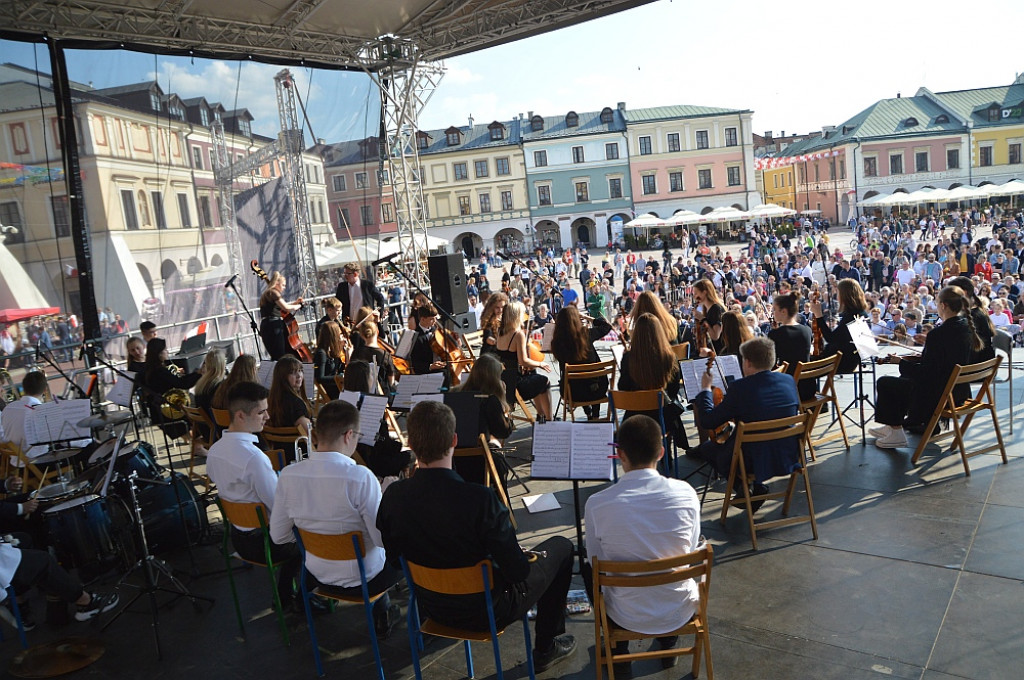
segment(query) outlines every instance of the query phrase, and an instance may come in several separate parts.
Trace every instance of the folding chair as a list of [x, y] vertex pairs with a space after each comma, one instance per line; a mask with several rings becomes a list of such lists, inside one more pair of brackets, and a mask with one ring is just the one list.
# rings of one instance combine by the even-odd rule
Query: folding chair
[[[515, 397], [515, 402], [510, 403], [511, 410], [509, 417], [516, 421], [525, 422], [531, 424], [535, 424], [535, 417], [530, 413], [529, 408], [525, 401], [516, 390]], [[516, 408], [521, 409], [523, 415], [516, 415]]]
[[679, 344], [678, 344], [671, 347], [677, 361], [681, 361], [689, 359], [689, 342], [684, 342]]
[[[997, 418], [994, 392], [992, 385], [1002, 359], [1001, 355], [992, 359], [975, 364], [955, 366], [943, 391], [938, 407], [926, 427], [912, 458], [912, 463], [916, 465], [927, 444], [953, 438], [959, 449], [966, 476], [971, 474], [968, 459], [998, 449], [1005, 465], [1008, 461]], [[989, 411], [997, 441], [992, 445], [968, 452], [963, 437], [974, 416], [981, 411]], [[980, 382], [976, 396], [967, 400], [960, 406], [956, 405], [953, 393], [955, 386]], [[953, 426], [950, 430], [936, 435], [932, 435], [941, 418], [948, 418]]]
[[[664, 460], [666, 466], [662, 473], [666, 476], [678, 476], [678, 469], [677, 462], [670, 452], [663, 412], [664, 400], [664, 394], [662, 390], [650, 390], [630, 391], [610, 390], [609, 395], [610, 410], [616, 432], [621, 424], [618, 411], [637, 411], [657, 413], [657, 420], [661, 429], [663, 446], [666, 453]], [[617, 471], [617, 468], [613, 466], [613, 470]]]
[[268, 444], [275, 445], [286, 452], [286, 460], [289, 449], [295, 453], [295, 460], [299, 460], [299, 453], [297, 442], [300, 438], [304, 438], [308, 436], [305, 431], [297, 427], [272, 427], [266, 424], [260, 434]]
[[22, 479], [24, 492], [40, 489], [50, 483], [61, 475], [60, 464], [52, 468], [48, 466], [41, 468], [32, 462], [20, 449], [14, 442], [0, 442], [0, 456], [7, 458], [10, 472]]
[[809, 416], [806, 431], [806, 442], [811, 461], [816, 460], [815, 445], [820, 445], [842, 437], [847, 451], [850, 446], [843, 418], [838, 418], [841, 433], [833, 433], [812, 441], [812, 432], [820, 414], [826, 404], [832, 404], [832, 408], [838, 413], [839, 403], [834, 384], [835, 375], [842, 357], [842, 352], [838, 352], [834, 355], [817, 361], [798, 362], [793, 377], [797, 385], [803, 380], [825, 380], [813, 398], [800, 403], [800, 410]]
[[[269, 535], [266, 522], [266, 507], [261, 503], [249, 503], [228, 501], [219, 497], [216, 501], [224, 522], [222, 549], [226, 565], [240, 631], [245, 637], [245, 629], [231, 563], [232, 557], [253, 565], [266, 567], [269, 575], [274, 608], [276, 612], [282, 636], [286, 645], [290, 645], [288, 633], [284, 618], [283, 607], [277, 590], [277, 569], [280, 564], [272, 561]], [[261, 562], [246, 559], [229, 552], [230, 530], [229, 524], [234, 525], [244, 530], [260, 530], [263, 537], [265, 561]]]
[[[496, 666], [497, 680], [504, 680], [498, 639], [505, 629], [498, 630], [496, 625], [491, 591], [493, 579], [491, 560], [484, 560], [473, 566], [447, 569], [437, 569], [420, 566], [401, 557], [401, 561], [410, 590], [407, 618], [410, 644], [416, 680], [422, 680], [419, 653], [423, 649], [422, 634], [464, 641], [468, 677], [473, 678], [474, 674], [470, 641], [491, 642]], [[455, 628], [427, 619], [420, 623], [417, 601], [417, 591], [420, 588], [444, 595], [462, 596], [483, 594], [487, 610], [489, 631], [473, 631]], [[535, 680], [532, 645], [527, 614], [522, 617], [529, 677]]]
[[315, 398], [312, 405], [314, 412], [314, 416], [318, 413], [320, 408], [325, 404], [332, 400], [321, 383], [315, 382]]
[[[11, 604], [11, 608], [9, 611], [6, 607], [0, 606], [0, 617], [6, 621], [17, 630], [20, 643], [23, 649], [28, 649], [26, 633], [22, 617], [13, 586], [9, 586], [6, 590], [7, 599]], [[0, 643], [4, 640], [2, 629], [0, 626]]]
[[[303, 567], [300, 579], [300, 589], [311, 639], [317, 672], [319, 676], [323, 676], [324, 672], [310, 604], [312, 597], [318, 596], [341, 602], [363, 604], [370, 635], [372, 649], [380, 680], [385, 680], [378, 640], [373, 619], [373, 603], [382, 597], [386, 591], [373, 595], [369, 594], [364, 558], [365, 549], [361, 532], [356, 531], [343, 534], [322, 534], [297, 528], [293, 528], [303, 561]], [[306, 565], [307, 553], [324, 560], [343, 561], [356, 560], [360, 576], [360, 594], [349, 594], [327, 587], [308, 590], [306, 582], [307, 569]]]
[[[811, 522], [813, 537], [817, 541], [818, 535], [804, 449], [808, 417], [805, 412], [791, 417], [747, 423], [738, 422], [731, 466], [720, 519], [721, 523], [725, 523], [729, 508], [734, 505], [741, 506], [746, 510], [753, 549], [757, 550], [756, 530], [807, 522]], [[781, 440], [796, 436], [800, 447], [799, 468], [788, 475], [789, 481], [786, 491], [754, 495], [750, 495], [749, 484], [753, 477], [747, 470], [742, 450], [743, 444]], [[755, 500], [765, 500], [784, 497], [782, 512], [784, 518], [755, 523], [751, 502]], [[787, 517], [798, 476], [802, 478], [807, 499], [808, 515]], [[733, 487], [738, 475], [742, 481], [743, 498], [733, 497]]]
[[[208, 489], [213, 485], [207, 475], [194, 472], [198, 447], [210, 447], [218, 438], [215, 425], [207, 414], [202, 408], [186, 406], [183, 409], [191, 426], [191, 441], [188, 474], [189, 478], [200, 483]], [[202, 428], [206, 428], [205, 433]]]
[[[583, 401], [576, 401], [573, 396], [570, 381], [577, 380], [592, 380], [604, 377], [608, 379], [609, 388], [615, 384], [616, 364], [614, 360], [585, 364], [566, 364], [560, 388], [564, 405], [566, 419], [570, 419], [575, 423], [575, 411], [576, 407], [598, 406], [608, 403], [607, 391], [599, 399]], [[607, 417], [600, 417], [591, 422], [610, 422], [612, 418], [610, 406]]]
[[[702, 653], [706, 662], [708, 679], [714, 679], [707, 619], [707, 608], [713, 559], [713, 547], [708, 543], [694, 551], [678, 556], [648, 561], [605, 561], [591, 556], [593, 574], [596, 672], [597, 680], [602, 679], [602, 664], [606, 665], [609, 678], [614, 680], [613, 663], [688, 655], [693, 655], [692, 678], [698, 678]], [[658, 635], [649, 635], [628, 630], [609, 620], [603, 587], [637, 588], [677, 584], [689, 579], [697, 580], [699, 600], [694, 616], [680, 628]], [[687, 635], [695, 635], [693, 646], [616, 655], [613, 651], [614, 643], [657, 637]]]
[[[1009, 434], [1013, 435], [1013, 429], [1015, 413], [1012, 402], [1014, 392], [1013, 389], [1013, 352], [1014, 338], [1008, 333], [997, 329], [992, 341], [993, 347], [997, 352], [1001, 351], [1006, 354], [1007, 359], [1006, 363], [1007, 373], [1007, 377], [1003, 380], [997, 380], [994, 382], [1008, 382], [1009, 386], [1008, 392], [1011, 405], [1009, 416]], [[993, 399], [996, 395], [993, 390]]]
[[219, 432], [221, 432], [230, 426], [230, 412], [226, 409], [220, 409], [212, 408], [210, 409], [213, 421], [216, 425]]
[[278, 448], [276, 449], [269, 449], [263, 452], [270, 460], [273, 471], [279, 475], [281, 471], [286, 465], [285, 456], [285, 450]]

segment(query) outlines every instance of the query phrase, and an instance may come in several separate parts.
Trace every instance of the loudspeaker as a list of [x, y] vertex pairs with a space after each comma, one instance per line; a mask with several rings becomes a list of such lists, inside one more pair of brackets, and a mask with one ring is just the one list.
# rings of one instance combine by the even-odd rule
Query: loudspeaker
[[470, 333], [478, 330], [476, 313], [473, 310], [468, 312], [454, 315], [456, 322], [455, 332], [462, 334]]
[[452, 315], [465, 314], [468, 310], [468, 299], [466, 291], [467, 279], [462, 254], [441, 254], [427, 257], [429, 279], [432, 296], [439, 306]]

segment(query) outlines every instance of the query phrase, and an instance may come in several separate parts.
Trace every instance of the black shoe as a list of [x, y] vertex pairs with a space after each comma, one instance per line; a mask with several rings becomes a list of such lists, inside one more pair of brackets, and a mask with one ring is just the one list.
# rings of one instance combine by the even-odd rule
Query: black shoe
[[[753, 497], [770, 493], [770, 488], [766, 485], [762, 483], [755, 483], [750, 486], [750, 494]], [[751, 511], [755, 512], [762, 507], [766, 499], [762, 498], [751, 500]]]
[[566, 634], [556, 637], [549, 648], [542, 652], [534, 649], [534, 668], [537, 673], [544, 672], [572, 655], [576, 648], [576, 639], [571, 635]]
[[[328, 599], [315, 595], [310, 598], [310, 609], [312, 614], [317, 616], [326, 615], [332, 611]], [[303, 601], [301, 594], [297, 594], [292, 600], [292, 606], [295, 611], [304, 615], [305, 611]], [[286, 600], [282, 600], [282, 607], [286, 609], [288, 604]]]
[[119, 602], [119, 596], [115, 593], [110, 593], [105, 595], [101, 595], [96, 593], [91, 593], [91, 598], [89, 603], [85, 605], [79, 605], [75, 614], [75, 619], [80, 622], [88, 621], [100, 614], [108, 611], [117, 606]]
[[375, 631], [379, 640], [386, 640], [390, 635], [401, 618], [401, 611], [398, 604], [390, 604], [387, 609], [384, 616], [378, 616], [376, 610], [374, 613], [374, 621]]

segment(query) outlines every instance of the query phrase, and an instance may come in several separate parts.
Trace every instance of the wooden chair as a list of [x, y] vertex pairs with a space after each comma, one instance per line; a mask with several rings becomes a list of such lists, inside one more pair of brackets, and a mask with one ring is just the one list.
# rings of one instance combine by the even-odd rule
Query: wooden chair
[[183, 409], [192, 428], [188, 474], [189, 478], [200, 483], [209, 490], [213, 485], [208, 475], [196, 473], [195, 468], [198, 448], [209, 448], [218, 438], [217, 428], [203, 408], [186, 406]]
[[[422, 680], [419, 655], [423, 647], [422, 638], [423, 634], [463, 641], [468, 674], [471, 679], [474, 675], [470, 641], [491, 642], [496, 666], [497, 680], [504, 680], [500, 654], [499, 637], [504, 631], [496, 627], [491, 591], [493, 580], [492, 561], [484, 560], [473, 566], [447, 569], [437, 569], [420, 566], [401, 557], [402, 564], [410, 590], [410, 596], [407, 615], [410, 644], [416, 680]], [[483, 594], [488, 618], [489, 630], [484, 632], [459, 629], [436, 622], [428, 618], [420, 623], [417, 601], [417, 591], [419, 587], [437, 594], [458, 596]], [[535, 680], [531, 637], [527, 614], [522, 619], [524, 633], [528, 673], [531, 680]]]
[[[1012, 400], [1014, 394], [1013, 387], [1013, 352], [1014, 338], [1008, 333], [997, 329], [992, 341], [993, 347], [996, 352], [1002, 351], [1006, 356], [1007, 377], [1002, 380], [997, 380], [994, 382], [1008, 382], [1009, 386], [1008, 394], [1011, 401], [1011, 406], [1009, 414], [1009, 432], [1012, 437], [1015, 415]], [[996, 396], [993, 390], [993, 399]]]
[[671, 347], [677, 361], [689, 360], [689, 342], [684, 342]]
[[[1000, 450], [1002, 461], [1005, 465], [1008, 461], [997, 417], [994, 393], [992, 385], [1002, 359], [1001, 355], [994, 358], [977, 364], [955, 366], [940, 397], [939, 406], [926, 426], [924, 432], [912, 458], [912, 463], [916, 465], [927, 444], [952, 438], [959, 449], [966, 476], [971, 474], [968, 459], [995, 450]], [[995, 444], [968, 452], [964, 439], [964, 434], [975, 415], [983, 411], [989, 411], [996, 438]], [[955, 403], [953, 392], [956, 385], [979, 383], [977, 394], [958, 407]], [[943, 433], [932, 435], [941, 418], [948, 418], [953, 428]]]
[[[818, 535], [804, 449], [808, 417], [805, 412], [791, 417], [747, 423], [738, 422], [731, 466], [720, 519], [721, 523], [725, 523], [729, 508], [734, 505], [743, 506], [746, 511], [753, 548], [757, 550], [756, 530], [807, 522], [811, 522], [813, 537], [817, 541]], [[796, 436], [800, 446], [799, 468], [788, 475], [789, 481], [786, 491], [754, 495], [750, 494], [749, 483], [754, 477], [748, 472], [742, 450], [743, 444], [781, 440]], [[755, 500], [765, 500], [784, 497], [782, 512], [783, 518], [769, 521], [755, 522], [751, 502]], [[808, 514], [795, 517], [787, 517], [797, 478], [802, 478], [807, 499]], [[743, 498], [732, 496], [736, 478], [742, 479]]]
[[[535, 424], [535, 419], [527, 404], [520, 394], [516, 390], [515, 397], [515, 402], [510, 404], [511, 410], [509, 416], [514, 420], [531, 424]], [[522, 415], [517, 415], [516, 410], [517, 408], [522, 411]]]
[[314, 401], [312, 403], [314, 413], [314, 417], [318, 413], [320, 408], [325, 404], [332, 400], [321, 383], [316, 382], [315, 395]]
[[[835, 440], [841, 437], [844, 441], [845, 447], [849, 451], [850, 445], [843, 419], [839, 411], [840, 407], [834, 384], [834, 378], [842, 357], [842, 352], [838, 352], [834, 355], [817, 361], [798, 362], [793, 377], [797, 385], [803, 380], [825, 380], [812, 399], [800, 402], [800, 410], [809, 416], [806, 431], [806, 443], [811, 460], [816, 460], [815, 446]], [[840, 426], [840, 433], [825, 435], [816, 440], [812, 440], [812, 432], [820, 414], [826, 404], [831, 404]]]
[[[707, 610], [714, 550], [709, 543], [694, 551], [678, 556], [648, 561], [606, 561], [591, 556], [593, 574], [596, 672], [597, 680], [602, 680], [602, 664], [606, 665], [609, 678], [614, 680], [613, 663], [688, 655], [693, 655], [692, 678], [698, 678], [702, 653], [705, 660], [709, 680], [714, 679], [707, 616]], [[630, 631], [609, 620], [603, 587], [628, 588], [642, 588], [680, 583], [693, 578], [697, 583], [699, 599], [694, 616], [681, 627], [657, 636]], [[656, 637], [694, 635], [694, 645], [687, 647], [615, 655], [613, 648], [615, 643]]]
[[[562, 378], [561, 391], [567, 418], [575, 422], [575, 409], [579, 407], [596, 406], [608, 403], [607, 391], [600, 399], [585, 401], [578, 401], [574, 399], [570, 384], [571, 380], [581, 380], [598, 379], [605, 376], [608, 380], [609, 388], [615, 385], [616, 364], [614, 360], [585, 364], [566, 364]], [[610, 422], [612, 418], [610, 406], [608, 416], [598, 418], [591, 422]]]
[[8, 470], [8, 475], [20, 477], [23, 483], [23, 492], [26, 492], [39, 489], [49, 484], [60, 476], [61, 470], [59, 465], [52, 466], [45, 466], [41, 468], [25, 455], [14, 442], [0, 442], [0, 455], [7, 460]]
[[[270, 539], [266, 521], [267, 514], [265, 506], [261, 503], [232, 502], [218, 497], [216, 502], [220, 510], [224, 523], [222, 550], [226, 565], [240, 631], [245, 636], [244, 624], [232, 568], [232, 557], [249, 564], [266, 567], [269, 575], [274, 608], [276, 612], [282, 636], [286, 645], [290, 643], [282, 605], [277, 588], [277, 569], [281, 563], [274, 563], [271, 557]], [[265, 558], [263, 562], [244, 559], [236, 553], [229, 552], [230, 530], [229, 524], [234, 525], [244, 530], [260, 530], [263, 537]]]
[[287, 452], [291, 450], [295, 452], [295, 459], [299, 461], [299, 453], [297, 445], [297, 440], [308, 436], [304, 430], [297, 427], [272, 427], [266, 424], [260, 434], [268, 444], [277, 445], [275, 448], [280, 448]]
[[221, 409], [211, 408], [211, 412], [215, 425], [221, 430], [225, 429], [230, 426], [230, 412], [226, 409]]
[[[385, 680], [377, 635], [373, 618], [373, 603], [380, 599], [386, 591], [373, 595], [369, 593], [367, 576], [364, 562], [365, 548], [361, 532], [356, 531], [343, 534], [322, 534], [294, 527], [294, 531], [303, 561], [303, 567], [300, 578], [300, 590], [312, 643], [315, 663], [318, 675], [323, 677], [324, 673], [310, 602], [315, 595], [341, 602], [363, 604], [379, 680]], [[307, 555], [330, 561], [356, 561], [360, 576], [359, 594], [344, 592], [337, 588], [319, 587], [309, 591], [306, 584]]]
[[333, 378], [338, 389], [339, 393], [344, 391], [344, 375], [334, 375]]
[[484, 462], [484, 486], [493, 486], [500, 499], [509, 511], [510, 518], [514, 527], [517, 526], [514, 514], [513, 514], [509, 499], [501, 482], [486, 435], [480, 433], [478, 441], [479, 446], [454, 448], [453, 458], [481, 457]]
[[264, 453], [270, 460], [273, 469], [275, 473], [279, 474], [286, 464], [284, 449], [277, 448], [264, 451]]
[[[609, 395], [609, 407], [616, 432], [622, 423], [618, 411], [631, 411], [656, 412], [662, 435], [662, 443], [666, 453], [664, 458], [665, 466], [664, 474], [669, 477], [673, 474], [678, 475], [678, 469], [677, 462], [670, 452], [663, 412], [665, 397], [663, 390], [648, 390], [630, 391], [610, 390]], [[617, 471], [616, 466], [612, 469]]]

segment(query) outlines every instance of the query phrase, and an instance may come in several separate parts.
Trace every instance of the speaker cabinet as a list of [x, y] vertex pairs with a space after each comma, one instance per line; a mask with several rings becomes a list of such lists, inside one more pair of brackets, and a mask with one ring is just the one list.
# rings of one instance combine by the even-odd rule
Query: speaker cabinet
[[469, 311], [466, 288], [467, 284], [467, 276], [463, 261], [463, 257], [461, 253], [429, 256], [427, 260], [428, 264], [428, 273], [432, 296], [441, 308], [453, 315], [464, 314]]

